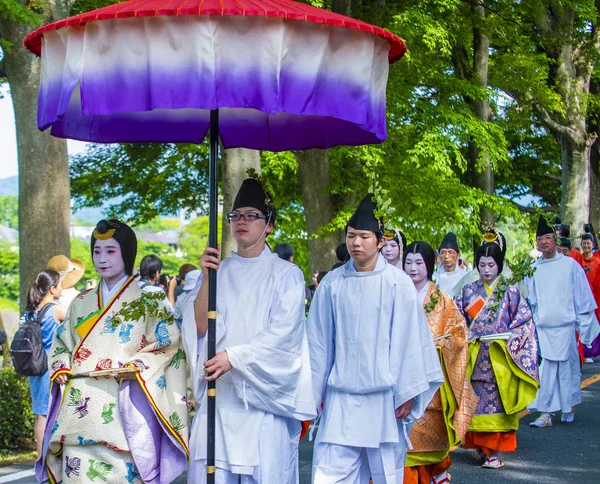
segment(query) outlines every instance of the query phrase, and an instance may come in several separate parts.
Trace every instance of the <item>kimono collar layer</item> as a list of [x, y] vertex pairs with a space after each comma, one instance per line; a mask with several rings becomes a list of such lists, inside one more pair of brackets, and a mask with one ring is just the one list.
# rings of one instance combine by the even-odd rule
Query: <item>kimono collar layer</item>
[[278, 257], [275, 253], [274, 255], [266, 245], [261, 254], [257, 257], [252, 258], [248, 258], [240, 256], [237, 252], [231, 251], [230, 253], [230, 257], [235, 260], [242, 263], [247, 263], [251, 264], [263, 262], [265, 258], [272, 257]]
[[379, 253], [377, 257], [377, 262], [375, 267], [373, 271], [363, 272], [358, 272], [354, 266], [354, 262], [351, 258], [343, 267], [343, 277], [366, 277], [379, 274], [386, 270], [388, 264], [384, 257]]
[[536, 261], [540, 264], [552, 263], [553, 262], [561, 259], [565, 257], [564, 255], [558, 252], [554, 255], [556, 256], [550, 259], [546, 259], [543, 257], [541, 257]]
[[105, 306], [112, 298], [122, 287], [128, 279], [130, 277], [126, 274], [125, 276], [114, 285], [112, 289], [109, 290], [104, 279], [102, 279], [101, 290], [102, 302]]

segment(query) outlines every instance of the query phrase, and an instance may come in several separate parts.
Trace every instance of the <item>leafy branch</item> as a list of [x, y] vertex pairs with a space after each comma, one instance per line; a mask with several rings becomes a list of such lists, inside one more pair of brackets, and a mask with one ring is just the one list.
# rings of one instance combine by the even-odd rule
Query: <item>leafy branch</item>
[[533, 277], [536, 269], [533, 265], [529, 256], [523, 256], [515, 260], [513, 267], [511, 267], [512, 272], [512, 276], [508, 279], [501, 277], [496, 286], [494, 291], [496, 296], [494, 301], [488, 304], [489, 313], [488, 320], [489, 322], [493, 321], [496, 311], [498, 310], [500, 301], [504, 298], [506, 291], [510, 285], [514, 286], [526, 278]]
[[166, 296], [163, 292], [154, 292], [152, 293], [144, 292], [140, 297], [131, 302], [124, 302], [121, 309], [114, 315], [111, 322], [114, 328], [126, 321], [130, 321], [135, 322], [141, 319], [156, 318], [169, 324], [174, 324], [174, 317], [168, 310], [164, 303]]

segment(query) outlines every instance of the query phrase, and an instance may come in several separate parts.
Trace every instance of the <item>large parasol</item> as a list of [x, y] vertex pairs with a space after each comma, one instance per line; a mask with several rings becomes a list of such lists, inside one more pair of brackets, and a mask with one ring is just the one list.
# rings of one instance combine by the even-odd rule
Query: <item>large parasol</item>
[[[219, 137], [225, 148], [243, 148], [277, 151], [379, 143], [386, 139], [386, 87], [389, 64], [401, 59], [407, 48], [402, 40], [388, 31], [348, 17], [289, 0], [130, 0], [49, 24], [26, 36], [24, 46], [42, 59], [42, 74], [38, 104], [38, 129], [50, 129], [53, 136], [93, 142], [201, 142], [210, 129], [210, 189], [209, 246], [217, 247], [218, 144]], [[216, 389], [213, 381], [208, 387], [208, 482], [214, 482], [214, 429]], [[208, 351], [209, 359], [215, 354], [216, 300], [216, 271], [210, 271]]]

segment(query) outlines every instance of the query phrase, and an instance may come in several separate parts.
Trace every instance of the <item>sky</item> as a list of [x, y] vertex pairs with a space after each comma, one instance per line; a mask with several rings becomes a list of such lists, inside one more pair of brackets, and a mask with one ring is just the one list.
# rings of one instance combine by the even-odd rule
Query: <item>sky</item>
[[[7, 83], [0, 86], [0, 179], [14, 176], [18, 174], [17, 147], [14, 115], [12, 102]], [[85, 150], [86, 143], [68, 140], [68, 151], [70, 155], [78, 153]]]

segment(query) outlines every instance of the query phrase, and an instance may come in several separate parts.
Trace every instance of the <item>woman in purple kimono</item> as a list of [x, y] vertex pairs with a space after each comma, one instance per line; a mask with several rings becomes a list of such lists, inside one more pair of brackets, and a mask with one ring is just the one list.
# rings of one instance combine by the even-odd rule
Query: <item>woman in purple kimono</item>
[[539, 383], [538, 373], [537, 344], [531, 310], [519, 290], [500, 275], [504, 264], [504, 257], [499, 238], [486, 234], [485, 240], [494, 240], [485, 243], [478, 249], [475, 262], [482, 278], [463, 287], [456, 299], [457, 306], [466, 319], [469, 327], [469, 359], [467, 369], [474, 390], [478, 398], [478, 405], [465, 439], [465, 447], [474, 449], [474, 457], [484, 461], [482, 467], [499, 468], [504, 465], [497, 455], [499, 451], [513, 452], [516, 448], [516, 433], [519, 423], [518, 413], [534, 400]]

